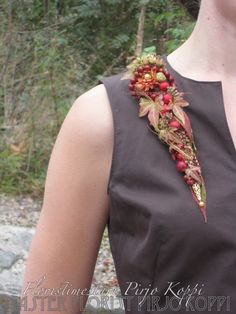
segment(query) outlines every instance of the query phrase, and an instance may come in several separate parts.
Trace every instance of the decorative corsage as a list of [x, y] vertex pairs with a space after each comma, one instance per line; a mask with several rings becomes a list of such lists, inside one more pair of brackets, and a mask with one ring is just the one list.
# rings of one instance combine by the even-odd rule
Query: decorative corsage
[[176, 163], [177, 170], [182, 173], [185, 181], [192, 193], [193, 198], [197, 203], [202, 214], [205, 222], [207, 222], [206, 205], [206, 191], [204, 181], [201, 173], [201, 169], [197, 157], [197, 150], [194, 143], [193, 134], [189, 118], [183, 109], [190, 104], [182, 97], [184, 93], [178, 91], [175, 84], [175, 80], [171, 77], [166, 68], [164, 60], [159, 56], [153, 53], [138, 57], [130, 64], [127, 67], [132, 77], [129, 82], [129, 89], [131, 93], [139, 102], [139, 117], [148, 116], [151, 131], [158, 136], [160, 140], [169, 146], [169, 151], [173, 159]]

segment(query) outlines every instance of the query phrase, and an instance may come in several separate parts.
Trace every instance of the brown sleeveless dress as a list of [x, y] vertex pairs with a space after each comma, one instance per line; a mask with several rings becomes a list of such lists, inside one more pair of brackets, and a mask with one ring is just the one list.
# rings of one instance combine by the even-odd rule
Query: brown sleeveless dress
[[147, 117], [138, 118], [138, 103], [130, 94], [128, 87], [128, 80], [120, 80], [124, 72], [106, 77], [99, 81], [105, 85], [112, 111], [114, 124], [114, 146], [111, 170], [107, 191], [110, 199], [108, 226], [110, 244], [126, 313], [183, 313], [187, 312], [216, 313], [236, 313], [236, 151], [226, 117], [223, 99], [222, 85], [220, 81], [197, 81], [182, 76], [171, 67], [166, 57], [163, 56], [168, 70], [175, 79], [178, 89], [187, 93], [184, 97], [191, 104], [185, 109], [190, 118], [207, 191], [208, 224], [205, 224], [188, 188], [178, 172], [166, 146], [149, 130]]

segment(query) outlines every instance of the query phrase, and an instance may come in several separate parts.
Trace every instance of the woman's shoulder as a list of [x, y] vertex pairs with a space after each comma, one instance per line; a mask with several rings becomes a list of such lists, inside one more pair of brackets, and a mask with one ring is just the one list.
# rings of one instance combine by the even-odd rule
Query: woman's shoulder
[[112, 156], [113, 144], [113, 120], [109, 102], [105, 87], [102, 83], [89, 89], [76, 98], [72, 104], [63, 121], [57, 136], [52, 154], [52, 156], [57, 155], [60, 151], [60, 156], [56, 159], [65, 159], [69, 155], [72, 160], [69, 162], [65, 161], [76, 174], [78, 170], [78, 162], [82, 163], [84, 168], [88, 168], [92, 169], [98, 167], [103, 177], [103, 181], [106, 182], [108, 178]]
[[78, 97], [74, 102], [71, 107], [66, 117], [64, 122], [70, 127], [71, 133], [80, 137], [83, 136], [88, 145], [94, 146], [98, 149], [102, 151], [110, 146], [112, 141], [113, 125], [112, 113], [111, 113], [109, 100], [106, 89], [104, 84], [99, 84], [89, 89]]

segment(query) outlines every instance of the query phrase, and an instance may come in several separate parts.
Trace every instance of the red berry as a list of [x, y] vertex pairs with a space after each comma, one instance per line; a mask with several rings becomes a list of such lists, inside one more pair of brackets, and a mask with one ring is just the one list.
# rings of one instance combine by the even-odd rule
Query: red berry
[[172, 128], [174, 128], [179, 129], [180, 127], [180, 123], [176, 120], [171, 120], [169, 123], [169, 127]]
[[184, 179], [186, 183], [190, 178], [186, 175], [184, 175]]
[[163, 83], [162, 81], [159, 85], [160, 90], [164, 90], [162, 91], [168, 90], [166, 89], [170, 86], [169, 85], [165, 80]]
[[180, 153], [179, 152], [176, 156], [179, 161], [180, 161], [184, 160], [182, 154]]
[[193, 185], [194, 184], [194, 180], [187, 175], [184, 175], [184, 179], [187, 184], [189, 185]]
[[158, 68], [155, 64], [152, 68], [153, 71], [157, 72], [158, 70]]
[[128, 87], [130, 91], [134, 90], [135, 85], [134, 87], [134, 85], [130, 83], [128, 86]]
[[169, 81], [171, 85], [174, 84], [175, 81], [173, 77], [169, 76]]
[[151, 68], [150, 65], [145, 65], [144, 68], [145, 71], [150, 71]]
[[168, 105], [164, 104], [163, 108], [161, 112], [163, 114], [165, 114], [171, 110], [168, 108]]
[[178, 161], [176, 165], [177, 166], [177, 170], [180, 172], [184, 172], [187, 168], [187, 164], [183, 161]]
[[144, 69], [142, 66], [139, 66], [137, 70], [137, 72], [142, 73]]
[[164, 93], [163, 100], [165, 104], [170, 104], [168, 103], [172, 100], [172, 96], [170, 94], [166, 93], [165, 95]]
[[153, 99], [151, 100], [155, 100], [157, 96], [157, 94], [153, 93], [149, 96]]
[[136, 96], [136, 92], [135, 91], [131, 91], [131, 95], [134, 96]]
[[164, 73], [167, 78], [169, 79], [170, 75], [171, 74], [167, 71], [164, 72], [166, 73]]
[[137, 80], [132, 78], [131, 80], [130, 78], [130, 84], [134, 84], [138, 81]]
[[163, 72], [164, 71], [163, 68], [159, 68], [159, 72]]
[[189, 179], [185, 182], [189, 185], [193, 185], [194, 184], [194, 180], [190, 179]]

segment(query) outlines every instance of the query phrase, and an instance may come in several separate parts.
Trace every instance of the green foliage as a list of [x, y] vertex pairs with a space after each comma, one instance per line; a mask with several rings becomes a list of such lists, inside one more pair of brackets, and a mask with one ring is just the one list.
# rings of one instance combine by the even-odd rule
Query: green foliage
[[[19, 193], [30, 193], [39, 196], [43, 191], [43, 186], [48, 162], [52, 147], [62, 122], [72, 103], [80, 94], [97, 84], [100, 77], [117, 73], [124, 68], [134, 54], [136, 46], [136, 37], [141, 4], [146, 6], [146, 11], [144, 45], [144, 53], [155, 51], [160, 54], [172, 51], [185, 40], [191, 31], [194, 23], [186, 14], [182, 7], [176, 1], [168, 0], [79, 0], [59, 0], [47, 1], [28, 0], [14, 1], [2, 0], [0, 6], [0, 61], [1, 65], [0, 76], [0, 181], [0, 192]], [[20, 143], [24, 143], [24, 148], [20, 149]], [[16, 154], [13, 147], [20, 150]]]
[[162, 8], [161, 13], [156, 16], [155, 20], [155, 24], [158, 29], [158, 37], [162, 39], [162, 48], [165, 53], [168, 54], [177, 48], [185, 41], [192, 31], [195, 23], [190, 17], [191, 16], [186, 16], [186, 13], [182, 6], [180, 6], [178, 2], [174, 1], [161, 1]]
[[157, 53], [156, 48], [155, 46], [149, 46], [151, 47], [147, 47], [143, 49], [142, 55], [153, 53]]

